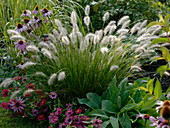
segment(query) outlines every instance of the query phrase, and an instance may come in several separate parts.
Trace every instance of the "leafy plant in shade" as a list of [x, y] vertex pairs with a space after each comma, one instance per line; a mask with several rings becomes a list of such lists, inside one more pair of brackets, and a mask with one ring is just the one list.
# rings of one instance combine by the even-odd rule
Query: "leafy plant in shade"
[[[126, 128], [135, 127], [136, 123], [132, 124], [132, 120], [137, 113], [149, 113], [156, 114], [156, 110], [152, 108], [156, 102], [156, 98], [150, 94], [146, 94], [146, 92], [142, 90], [136, 89], [142, 84], [147, 82], [145, 81], [140, 81], [140, 85], [139, 83], [139, 79], [134, 85], [128, 85], [128, 79], [126, 78], [121, 81], [119, 85], [117, 85], [117, 81], [114, 77], [112, 81], [105, 92], [100, 96], [98, 94], [90, 92], [91, 93], [87, 93], [87, 98], [79, 99], [78, 100], [80, 104], [84, 104], [93, 110], [89, 113], [90, 116], [94, 116], [99, 117], [103, 120], [102, 128], [112, 128], [110, 127], [116, 128], [123, 127], [121, 128]], [[156, 87], [155, 92], [156, 95], [159, 95], [158, 90], [157, 92], [158, 87]]]

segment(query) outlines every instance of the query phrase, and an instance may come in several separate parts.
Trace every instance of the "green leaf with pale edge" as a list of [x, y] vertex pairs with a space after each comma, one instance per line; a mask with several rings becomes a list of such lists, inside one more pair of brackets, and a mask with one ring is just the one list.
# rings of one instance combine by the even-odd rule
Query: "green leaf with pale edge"
[[113, 128], [119, 128], [119, 126], [118, 119], [112, 116], [111, 115], [110, 120], [111, 124]]
[[147, 84], [147, 88], [148, 92], [152, 94], [153, 92], [153, 83], [154, 79], [150, 79], [152, 80], [149, 80]]
[[100, 109], [95, 109], [89, 113], [89, 115], [94, 116], [102, 117], [108, 119], [109, 118], [107, 114], [106, 114], [104, 110]]
[[161, 84], [157, 78], [156, 83], [154, 90], [155, 97], [158, 99], [161, 95], [162, 93], [162, 88]]
[[98, 94], [90, 92], [91, 93], [87, 93], [87, 95], [86, 95], [89, 100], [95, 104], [97, 105], [95, 106], [99, 106], [96, 108], [100, 108], [101, 104], [101, 98]]
[[110, 123], [110, 121], [106, 121], [104, 122], [103, 122], [101, 126], [102, 128], [106, 128]]
[[143, 87], [139, 87], [135, 89], [145, 90], [143, 91], [148, 91], [147, 88]]
[[113, 104], [111, 101], [107, 100], [102, 100], [102, 108], [101, 109], [109, 113], [116, 113], [118, 110], [117, 105]]
[[126, 113], [121, 116], [119, 116], [119, 121], [122, 127], [123, 128], [133, 128], [131, 126], [131, 122], [129, 117]]
[[148, 24], [147, 27], [148, 28], [155, 25], [161, 25], [162, 27], [163, 23], [157, 22], [152, 22]]

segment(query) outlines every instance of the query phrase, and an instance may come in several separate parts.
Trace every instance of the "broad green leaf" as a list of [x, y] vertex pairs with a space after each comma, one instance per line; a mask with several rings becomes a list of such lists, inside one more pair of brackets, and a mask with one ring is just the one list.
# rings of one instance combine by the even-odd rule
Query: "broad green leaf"
[[[147, 99], [147, 102], [144, 102], [143, 106], [142, 107], [142, 111], [147, 110], [153, 107], [155, 104], [157, 100], [154, 98], [150, 98], [152, 99]], [[145, 98], [145, 100], [146, 100], [146, 99]]]
[[154, 90], [155, 97], [158, 99], [161, 95], [162, 93], [162, 88], [161, 84], [157, 78], [156, 83]]
[[84, 99], [78, 99], [78, 101], [80, 104], [84, 104], [93, 109], [98, 109], [100, 107], [98, 105], [93, 102], [92, 102], [87, 99], [83, 98]]
[[131, 91], [128, 90], [124, 91], [121, 95], [121, 107], [125, 106], [127, 103], [129, 99], [129, 96], [130, 92]]
[[153, 61], [158, 60], [165, 59], [162, 57], [156, 57], [152, 58]]
[[147, 84], [147, 88], [148, 92], [152, 94], [153, 92], [153, 83], [154, 79], [150, 79], [152, 80], [149, 80]]
[[107, 112], [112, 113], [116, 113], [118, 110], [117, 105], [113, 104], [111, 101], [107, 100], [102, 100], [102, 108], [101, 109]]
[[119, 116], [119, 121], [122, 127], [123, 128], [133, 128], [131, 126], [131, 122], [129, 117], [126, 113], [121, 116]]
[[165, 24], [158, 22], [152, 22], [148, 24], [147, 27], [148, 28], [155, 25], [161, 25], [161, 26]]
[[132, 103], [130, 104], [128, 104], [123, 107], [120, 112], [123, 113], [126, 111], [128, 111], [133, 109], [139, 104]]
[[110, 123], [111, 121], [112, 128], [119, 128], [119, 126], [118, 119], [112, 116], [110, 118]]
[[107, 114], [106, 114], [104, 110], [100, 109], [95, 109], [89, 113], [89, 115], [94, 116], [102, 117], [108, 119], [109, 118]]
[[106, 121], [104, 122], [103, 122], [101, 126], [102, 128], [106, 128], [111, 122], [110, 121]]
[[98, 94], [90, 92], [91, 93], [87, 93], [87, 95], [86, 95], [89, 100], [95, 104], [97, 105], [95, 106], [99, 106], [96, 108], [100, 108], [101, 104], [101, 98]]
[[168, 65], [165, 65], [161, 66], [157, 68], [156, 73], [160, 73], [161, 78], [162, 77], [164, 73], [168, 68]]
[[148, 91], [147, 88], [143, 87], [137, 87], [139, 88], [135, 88], [138, 89]]
[[120, 83], [118, 86], [118, 87], [120, 94], [125, 91], [125, 87], [127, 86], [128, 78], [124, 78]]
[[160, 14], [158, 15], [161, 22], [164, 22], [164, 19], [162, 15]]
[[169, 93], [170, 91], [170, 87], [168, 87], [168, 90], [167, 88], [166, 93]]
[[169, 41], [169, 39], [167, 38], [158, 38], [154, 39], [151, 43], [151, 44], [162, 43], [168, 43]]

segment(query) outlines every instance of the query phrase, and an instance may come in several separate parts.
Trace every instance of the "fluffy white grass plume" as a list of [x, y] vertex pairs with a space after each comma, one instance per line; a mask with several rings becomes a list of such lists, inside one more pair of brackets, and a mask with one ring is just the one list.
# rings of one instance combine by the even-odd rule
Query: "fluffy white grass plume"
[[27, 95], [32, 93], [33, 92], [35, 91], [33, 89], [29, 89], [23, 92], [23, 94], [24, 97]]
[[138, 71], [138, 72], [143, 70], [137, 65], [132, 65], [134, 66], [131, 66], [130, 70], [133, 71]]
[[85, 14], [87, 17], [90, 13], [90, 6], [88, 5], [86, 5], [85, 10]]
[[49, 39], [53, 42], [57, 42], [57, 41], [54, 35], [50, 33], [49, 35], [48, 33]]
[[53, 28], [52, 32], [57, 39], [58, 40], [60, 40], [60, 35], [58, 31], [54, 29]]
[[35, 52], [39, 52], [38, 46], [37, 48], [35, 45], [30, 45], [26, 47], [27, 52], [28, 51]]
[[37, 76], [41, 76], [46, 77], [46, 75], [42, 72], [36, 72], [35, 75]]
[[95, 45], [99, 43], [100, 39], [101, 38], [97, 35], [94, 36], [93, 44], [95, 44]]
[[48, 85], [52, 85], [54, 82], [57, 76], [57, 74], [55, 73], [53, 74], [52, 74], [48, 80]]
[[112, 25], [111, 27], [110, 25], [110, 29], [109, 34], [111, 35], [116, 29], [117, 28], [116, 25]]
[[128, 21], [124, 22], [121, 28], [122, 29], [124, 29], [128, 27], [131, 21], [132, 20], [126, 20]]
[[90, 22], [90, 17], [89, 16], [85, 16], [84, 18], [84, 22], [86, 26], [89, 26]]
[[117, 34], [124, 35], [128, 33], [130, 31], [127, 29], [119, 29], [117, 32]]
[[143, 34], [148, 30], [146, 28], [142, 28], [144, 29], [139, 30], [137, 34], [138, 34], [138, 36]]
[[108, 25], [108, 26], [112, 26], [116, 24], [116, 21], [113, 21], [113, 20], [109, 22]]
[[62, 28], [63, 27], [61, 22], [59, 21], [61, 20], [55, 19], [54, 21], [56, 25], [60, 28]]
[[101, 41], [101, 46], [108, 43], [109, 41], [109, 36], [104, 36], [102, 40]]
[[159, 27], [154, 30], [151, 34], [152, 35], [158, 34], [162, 28], [160, 25]]
[[77, 36], [75, 32], [73, 32], [69, 34], [70, 39], [73, 44], [75, 44], [77, 41]]
[[42, 41], [39, 43], [38, 44], [39, 47], [43, 47], [47, 49], [49, 49], [49, 46], [46, 42]]
[[109, 12], [106, 12], [103, 17], [104, 18], [102, 18], [105, 23], [109, 18], [109, 14], [110, 16]]
[[42, 48], [41, 51], [43, 54], [45, 56], [50, 59], [52, 59], [52, 55], [50, 51], [45, 48]]
[[71, 17], [71, 22], [74, 27], [74, 24], [77, 24], [77, 15], [75, 11], [72, 11], [71, 15], [70, 19]]
[[143, 29], [147, 24], [147, 20], [144, 20], [141, 24], [139, 28], [139, 30]]
[[11, 29], [7, 30], [7, 33], [13, 35], [20, 35], [19, 32], [18, 32], [14, 30]]
[[129, 20], [129, 16], [123, 16], [118, 22], [117, 26], [121, 25], [128, 20]]
[[102, 29], [101, 30], [97, 30], [95, 33], [95, 35], [98, 35], [100, 40], [103, 36], [103, 32], [104, 33]]
[[15, 91], [11, 94], [10, 99], [10, 100], [15, 98], [21, 91], [22, 90], [19, 90]]
[[117, 65], [113, 65], [110, 67], [110, 71], [114, 70], [119, 68], [119, 66]]
[[103, 47], [99, 50], [103, 53], [101, 54], [105, 54], [109, 52], [109, 49], [107, 47]]
[[49, 43], [49, 48], [55, 53], [57, 53], [57, 51], [56, 47], [53, 43]]
[[9, 38], [12, 40], [25, 40], [25, 37], [24, 37], [20, 35], [14, 35]]
[[133, 27], [132, 27], [130, 31], [131, 33], [132, 34], [133, 34], [138, 31], [141, 24], [141, 22], [136, 23]]
[[111, 28], [112, 27], [107, 25], [104, 29], [104, 35], [107, 35], [108, 31], [109, 32]]
[[15, 81], [11, 78], [6, 78], [5, 81], [4, 79], [0, 85], [0, 89], [2, 87], [7, 87], [13, 83], [11, 82]]
[[28, 67], [36, 65], [36, 63], [32, 62], [27, 62], [22, 65], [22, 69], [28, 68]]
[[59, 81], [63, 80], [66, 76], [65, 72], [63, 71], [59, 73], [58, 76], [58, 81]]
[[69, 45], [70, 43], [70, 42], [67, 36], [63, 36], [62, 39], [61, 39], [64, 44]]
[[30, 57], [36, 60], [36, 61], [40, 61], [40, 57], [37, 55], [33, 55]]

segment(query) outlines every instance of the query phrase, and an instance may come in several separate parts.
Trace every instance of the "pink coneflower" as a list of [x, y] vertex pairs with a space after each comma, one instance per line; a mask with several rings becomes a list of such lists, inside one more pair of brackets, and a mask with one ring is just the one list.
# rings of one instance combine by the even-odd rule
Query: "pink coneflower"
[[76, 114], [80, 114], [82, 112], [82, 108], [81, 110], [80, 108], [76, 110]]
[[2, 93], [2, 97], [6, 97], [10, 95], [8, 93], [11, 91], [8, 89], [3, 89], [1, 93]]
[[35, 118], [38, 114], [38, 110], [36, 109], [35, 108], [32, 112], [32, 113]]
[[30, 13], [29, 15], [28, 10], [24, 10], [22, 14], [21, 13], [20, 17], [26, 16], [30, 16]]
[[56, 99], [57, 95], [58, 94], [54, 92], [50, 92], [50, 95], [49, 95], [51, 99]]
[[9, 103], [1, 103], [0, 106], [1, 107], [5, 109], [8, 109], [9, 107]]
[[91, 121], [93, 121], [92, 125], [95, 127], [101, 128], [102, 120], [98, 119], [94, 119]]
[[22, 83], [26, 83], [27, 79], [27, 77], [25, 75], [22, 80]]
[[55, 114], [56, 115], [60, 115], [62, 112], [62, 108], [57, 108]]
[[30, 19], [26, 18], [23, 20], [26, 25], [31, 25], [32, 23], [32, 21]]
[[42, 106], [41, 109], [44, 113], [45, 112], [48, 110], [48, 106]]
[[74, 113], [73, 109], [68, 109], [65, 114], [66, 116], [70, 116]]
[[60, 123], [58, 128], [66, 128], [67, 126], [67, 124], [65, 123]]
[[52, 13], [52, 11], [50, 11], [46, 8], [42, 9], [41, 11], [44, 17], [45, 16], [50, 16]]
[[26, 42], [21, 40], [17, 42], [14, 42], [15, 46], [16, 47], [20, 50], [25, 50], [27, 45], [24, 43]]
[[56, 124], [59, 119], [60, 118], [53, 113], [50, 113], [49, 117], [48, 117], [50, 121], [52, 124]]
[[42, 121], [46, 119], [45, 118], [44, 114], [39, 115], [37, 117], [38, 121]]
[[18, 98], [14, 100], [11, 100], [9, 104], [10, 104], [12, 110], [13, 108], [14, 112], [22, 112], [24, 110], [25, 104], [24, 103], [25, 101], [21, 99], [21, 97]]
[[36, 6], [34, 10], [31, 12], [34, 14], [38, 14], [38, 6]]
[[24, 62], [21, 62], [20, 64], [16, 66], [17, 68], [22, 69], [22, 64], [23, 66]]
[[26, 86], [27, 89], [34, 89], [35, 87], [35, 85], [31, 83], [28, 83]]
[[20, 32], [24, 31], [28, 28], [26, 26], [21, 24], [22, 23], [18, 23], [16, 29], [15, 27], [15, 31]]
[[42, 106], [46, 104], [46, 99], [41, 99], [40, 104]]
[[18, 80], [21, 80], [23, 78], [21, 76], [17, 76], [12, 79], [16, 81]]

